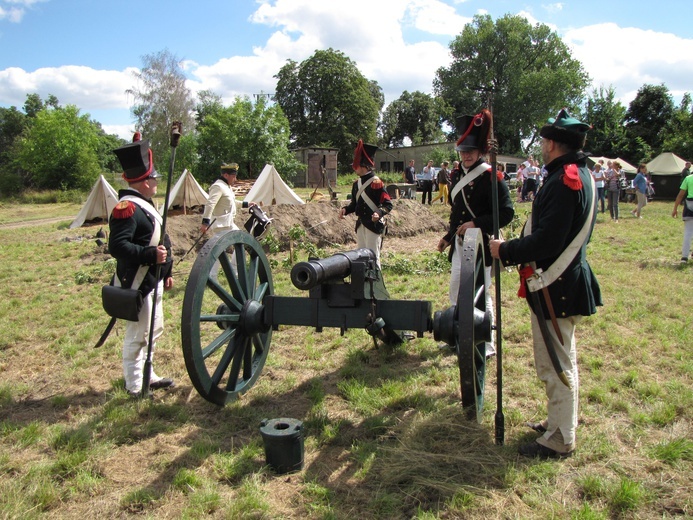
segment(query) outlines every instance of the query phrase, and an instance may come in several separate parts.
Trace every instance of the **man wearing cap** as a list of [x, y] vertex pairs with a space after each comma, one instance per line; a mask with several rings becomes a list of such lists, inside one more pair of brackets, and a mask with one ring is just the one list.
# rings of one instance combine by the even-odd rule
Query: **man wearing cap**
[[[492, 115], [487, 109], [474, 116], [461, 116], [456, 123], [462, 134], [456, 144], [456, 149], [460, 154], [461, 161], [456, 174], [453, 169], [449, 198], [451, 209], [449, 230], [437, 245], [437, 251], [442, 252], [450, 245], [451, 273], [449, 295], [451, 305], [457, 305], [462, 259], [460, 252], [466, 229], [479, 228], [482, 232], [485, 258], [486, 311], [493, 317], [494, 313], [491, 287], [491, 257], [488, 249], [489, 237], [494, 233], [492, 187], [492, 182], [497, 182], [498, 194], [499, 227], [503, 227], [510, 223], [514, 215], [514, 211], [508, 188], [501, 173], [493, 172], [492, 166], [485, 162], [483, 156], [489, 149], [488, 139], [492, 121]], [[492, 356], [495, 352], [494, 341], [486, 343], [486, 356]]]
[[[221, 168], [220, 177], [210, 186], [208, 200], [206, 204], [200, 228], [200, 233], [205, 233], [209, 231], [211, 235], [230, 230], [235, 230], [239, 229], [234, 221], [236, 213], [236, 203], [235, 196], [232, 186], [236, 183], [238, 168], [238, 163], [231, 163], [229, 164], [222, 164]], [[248, 207], [246, 202], [242, 207]]]
[[[149, 340], [152, 310], [154, 315], [152, 350], [158, 337], [163, 333], [163, 319], [162, 294], [173, 287], [171, 245], [167, 234], [160, 245], [162, 218], [151, 199], [156, 193], [160, 176], [153, 166], [152, 152], [147, 141], [141, 141], [136, 133], [135, 142], [114, 150], [124, 171], [123, 177], [128, 183], [128, 188], [119, 191], [119, 201], [113, 210], [109, 222], [109, 252], [118, 261], [113, 282], [116, 286], [139, 289], [144, 297], [144, 302], [138, 316], [138, 321], [127, 321], [123, 347], [123, 368], [126, 392], [137, 398], [142, 392], [143, 373]], [[174, 380], [158, 376], [152, 368], [150, 380], [150, 389], [174, 387]], [[153, 302], [153, 289], [158, 283], [157, 300]], [[160, 279], [156, 280], [157, 264], [161, 264]]]
[[522, 265], [520, 296], [527, 297], [531, 313], [535, 367], [539, 378], [544, 382], [548, 399], [547, 419], [526, 425], [543, 434], [536, 441], [519, 447], [520, 454], [527, 457], [560, 458], [570, 456], [576, 448], [576, 431], [578, 419], [578, 393], [579, 389], [575, 329], [582, 316], [591, 316], [602, 303], [599, 285], [586, 259], [586, 249], [596, 217], [596, 191], [591, 174], [586, 164], [587, 156], [582, 150], [590, 126], [576, 119], [564, 109], [541, 129], [543, 158], [548, 172], [544, 185], [533, 202], [531, 217], [520, 238], [507, 241], [491, 240], [491, 254], [505, 265]]
[[367, 248], [374, 251], [378, 268], [380, 268], [380, 251], [382, 243], [382, 237], [386, 230], [383, 219], [394, 207], [382, 181], [373, 173], [374, 163], [374, 156], [378, 146], [365, 144], [360, 139], [354, 153], [352, 167], [359, 178], [353, 183], [350, 203], [340, 209], [339, 218], [344, 219], [349, 213], [356, 213], [357, 219], [356, 225], [357, 243], [358, 248]]

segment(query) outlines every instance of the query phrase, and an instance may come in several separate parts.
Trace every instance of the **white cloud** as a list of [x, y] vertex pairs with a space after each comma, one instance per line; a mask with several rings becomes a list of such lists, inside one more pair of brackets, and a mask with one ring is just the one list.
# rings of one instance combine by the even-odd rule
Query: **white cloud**
[[16, 8], [12, 8], [6, 9], [0, 6], [0, 21], [7, 20], [13, 23], [19, 23], [22, 19], [25, 13], [24, 9]]
[[125, 93], [126, 89], [131, 88], [134, 80], [133, 73], [136, 69], [130, 68], [120, 71], [97, 70], [83, 66], [64, 66], [51, 68], [40, 68], [33, 72], [27, 72], [14, 66], [0, 71], [0, 103], [22, 106], [28, 93], [37, 93], [44, 99], [50, 94], [54, 94], [62, 105], [73, 104], [86, 111], [107, 108], [127, 108], [130, 104]]
[[581, 62], [592, 78], [594, 87], [613, 86], [621, 102], [627, 106], [644, 84], [665, 84], [674, 98], [679, 99], [686, 92], [691, 92], [691, 83], [690, 79], [693, 75], [693, 39], [685, 39], [672, 34], [662, 33], [634, 28], [622, 28], [613, 23], [604, 23], [568, 30], [563, 36], [563, 40], [573, 49], [573, 56]]
[[563, 8], [563, 4], [561, 3], [554, 3], [552, 4], [546, 4], [542, 5], [542, 8], [549, 13], [553, 14], [556, 13], [561, 12]]

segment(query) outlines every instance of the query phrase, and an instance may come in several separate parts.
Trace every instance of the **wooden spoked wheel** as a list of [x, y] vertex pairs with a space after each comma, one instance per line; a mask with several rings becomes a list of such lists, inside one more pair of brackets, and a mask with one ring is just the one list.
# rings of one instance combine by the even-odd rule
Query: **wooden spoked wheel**
[[184, 296], [181, 324], [182, 349], [187, 370], [193, 385], [203, 398], [218, 405], [223, 405], [249, 390], [260, 375], [270, 349], [272, 330], [263, 321], [263, 299], [273, 293], [273, 281], [268, 261], [259, 242], [249, 234], [241, 231], [230, 231], [215, 236], [206, 243], [200, 251], [191, 271]]

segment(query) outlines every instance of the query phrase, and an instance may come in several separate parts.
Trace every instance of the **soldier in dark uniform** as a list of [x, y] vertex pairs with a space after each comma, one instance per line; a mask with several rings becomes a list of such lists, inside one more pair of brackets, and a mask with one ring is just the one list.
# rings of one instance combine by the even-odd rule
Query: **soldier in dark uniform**
[[[164, 236], [163, 245], [159, 245], [162, 220], [152, 200], [157, 191], [158, 179], [162, 176], [154, 169], [152, 155], [148, 141], [140, 141], [138, 132], [133, 143], [114, 150], [124, 170], [123, 177], [128, 183], [128, 188], [119, 191], [119, 202], [113, 210], [109, 223], [109, 252], [118, 261], [113, 284], [128, 288], [139, 288], [145, 298], [137, 321], [128, 321], [124, 338], [123, 353], [123, 368], [126, 389], [131, 396], [139, 396], [142, 390], [143, 372], [149, 340], [151, 313], [155, 309], [155, 316], [152, 346], [163, 331], [162, 292], [173, 287], [171, 247], [168, 235]], [[150, 389], [174, 387], [173, 380], [158, 376], [151, 370]], [[153, 289], [158, 284], [157, 301], [153, 303]], [[160, 279], [156, 279], [157, 264], [161, 264]]]
[[382, 237], [386, 230], [383, 217], [390, 213], [393, 207], [391, 200], [382, 181], [373, 172], [375, 154], [377, 146], [365, 144], [360, 140], [355, 150], [352, 167], [360, 179], [353, 183], [350, 203], [341, 209], [339, 216], [342, 220], [349, 213], [355, 213], [358, 219], [356, 224], [357, 244], [359, 248], [369, 248], [375, 252], [378, 268], [380, 268], [380, 251], [382, 243]]
[[[586, 260], [586, 248], [596, 217], [595, 186], [586, 162], [588, 156], [582, 152], [589, 126], [572, 117], [565, 109], [541, 129], [543, 158], [548, 172], [543, 186], [533, 203], [531, 220], [521, 238], [508, 241], [491, 240], [491, 254], [505, 265], [526, 265], [521, 271], [521, 296], [531, 291], [528, 301], [531, 311], [535, 364], [538, 377], [545, 383], [548, 400], [548, 416], [546, 420], [526, 425], [544, 434], [535, 441], [519, 448], [520, 454], [531, 457], [560, 458], [571, 455], [576, 447], [576, 431], [578, 419], [578, 373], [575, 334], [575, 327], [582, 317], [596, 313], [596, 307], [602, 304], [599, 285]], [[562, 370], [562, 378], [547, 349], [555, 350]], [[556, 325], [550, 319], [552, 307], [554, 312]], [[547, 287], [548, 299], [542, 287]]]
[[[486, 311], [493, 317], [493, 306], [491, 286], [491, 256], [488, 248], [489, 238], [494, 233], [492, 187], [494, 173], [491, 165], [485, 162], [483, 156], [489, 149], [488, 139], [492, 121], [492, 115], [487, 109], [474, 116], [463, 116], [458, 119], [457, 125], [462, 134], [457, 142], [456, 147], [461, 159], [458, 170], [453, 168], [449, 198], [451, 209], [449, 230], [439, 242], [437, 248], [440, 253], [450, 246], [451, 273], [449, 295], [451, 305], [456, 305], [460, 281], [461, 257], [458, 253], [466, 230], [472, 228], [478, 228], [482, 231], [485, 256]], [[514, 210], [507, 186], [502, 175], [496, 173], [498, 193], [499, 227], [504, 227], [512, 221]], [[491, 357], [495, 352], [493, 341], [486, 343], [486, 355]]]

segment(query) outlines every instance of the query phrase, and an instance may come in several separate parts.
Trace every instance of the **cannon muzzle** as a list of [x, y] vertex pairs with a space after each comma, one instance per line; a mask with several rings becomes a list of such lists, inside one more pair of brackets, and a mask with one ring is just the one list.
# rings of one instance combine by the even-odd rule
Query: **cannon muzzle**
[[363, 248], [359, 249], [338, 253], [324, 259], [312, 259], [308, 261], [298, 263], [291, 269], [291, 279], [294, 286], [299, 289], [304, 290], [309, 290], [324, 283], [343, 279], [350, 276], [354, 263], [369, 264], [375, 270], [375, 253], [370, 249]]

